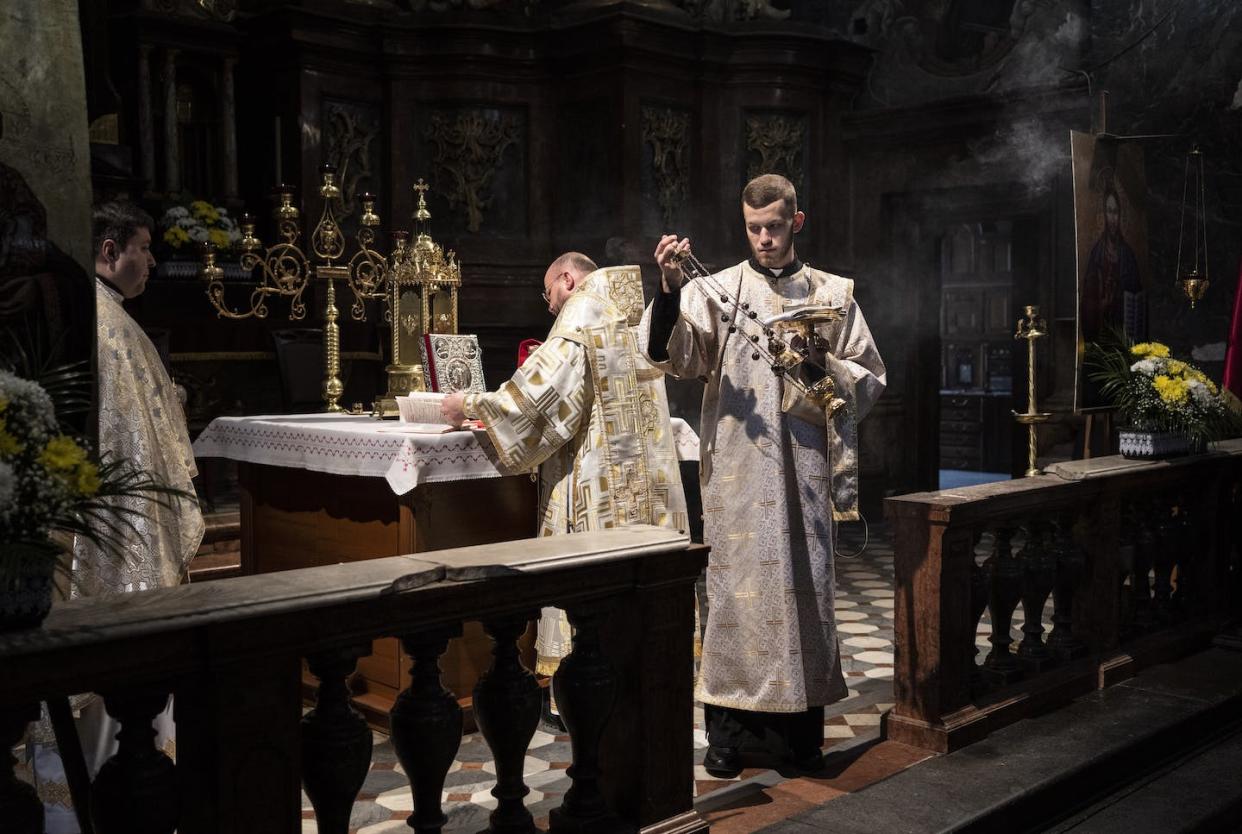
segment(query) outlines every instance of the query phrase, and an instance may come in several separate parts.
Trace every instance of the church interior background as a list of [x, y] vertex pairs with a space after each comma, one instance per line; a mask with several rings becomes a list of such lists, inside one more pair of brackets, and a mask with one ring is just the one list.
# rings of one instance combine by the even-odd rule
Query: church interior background
[[[732, 265], [747, 252], [736, 196], [749, 177], [775, 171], [794, 182], [808, 221], [796, 244], [807, 263], [856, 280], [856, 294], [888, 367], [888, 389], [860, 428], [860, 497], [869, 526], [845, 525], [847, 551], [872, 541], [856, 563], [838, 559], [838, 606], [851, 699], [829, 714], [830, 742], [862, 750], [880, 736], [881, 715], [894, 704], [894, 526], [885, 498], [1021, 478], [1028, 465], [1028, 432], [1013, 416], [1027, 409], [1027, 344], [1014, 336], [1026, 305], [1036, 305], [1047, 326], [1033, 366], [1040, 408], [1052, 416], [1038, 428], [1038, 467], [1116, 454], [1116, 424], [1076, 410], [1079, 265], [1070, 131], [1142, 145], [1146, 179], [1146, 337], [1222, 379], [1242, 253], [1242, 7], [1232, 0], [85, 0], [17, 1], [0, 14], [6, 56], [0, 58], [0, 232], [20, 237], [32, 198], [43, 203], [46, 237], [86, 267], [88, 204], [119, 197], [140, 203], [155, 219], [156, 274], [128, 306], [185, 392], [191, 439], [219, 417], [322, 411], [326, 284], [306, 283], [303, 319], [292, 319], [288, 297], [270, 297], [267, 316], [228, 320], [209, 301], [199, 242], [177, 231], [176, 217], [197, 213], [224, 230], [213, 255], [231, 308], [245, 311], [254, 279], [239, 264], [241, 228], [217, 220], [251, 214], [259, 248], [278, 243], [280, 199], [299, 209], [299, 244], [313, 265], [312, 231], [328, 204], [346, 239], [344, 267], [369, 229], [376, 252], [388, 256], [399, 232], [423, 228], [460, 266], [454, 332], [476, 335], [489, 389], [512, 374], [520, 341], [545, 336], [551, 319], [539, 294], [545, 265], [566, 249], [587, 252], [602, 265], [640, 264], [649, 299], [659, 280], [651, 252], [663, 232], [685, 234], [708, 266]], [[244, 574], [243, 539], [282, 532], [245, 531], [246, 502], [270, 501], [285, 486], [245, 484], [235, 461], [202, 457], [197, 485], [209, 530], [190, 574], [200, 582]], [[335, 282], [342, 408], [367, 411], [385, 394], [393, 340], [383, 298], [357, 300], [343, 277]], [[376, 754], [349, 831], [402, 831], [411, 807], [405, 778], [384, 734], [376, 733]], [[491, 808], [488, 750], [476, 736], [462, 747], [445, 791], [452, 831], [480, 830]], [[1192, 306], [1179, 281], [1188, 151], [1202, 152], [1205, 295]], [[541, 826], [567, 786], [568, 737], [542, 727], [528, 754], [529, 804]], [[855, 790], [842, 780], [805, 783], [747, 769], [739, 780], [793, 815]], [[711, 804], [704, 799], [722, 786], [699, 768], [694, 776], [701, 812], [719, 832], [760, 830], [782, 818], [753, 811], [741, 792]], [[673, 415], [697, 430], [701, 383], [668, 383]], [[504, 525], [530, 511], [526, 498], [497, 493]], [[0, 243], [0, 276], [22, 272], [16, 248]], [[369, 500], [361, 491], [326, 512], [349, 513]], [[989, 648], [987, 618], [978, 624], [980, 659]], [[911, 754], [886, 765], [892, 773], [925, 757]], [[292, 566], [275, 546], [268, 570]], [[337, 189], [322, 197], [326, 164]], [[696, 755], [706, 745], [697, 716]], [[415, 217], [421, 197], [431, 220]]]

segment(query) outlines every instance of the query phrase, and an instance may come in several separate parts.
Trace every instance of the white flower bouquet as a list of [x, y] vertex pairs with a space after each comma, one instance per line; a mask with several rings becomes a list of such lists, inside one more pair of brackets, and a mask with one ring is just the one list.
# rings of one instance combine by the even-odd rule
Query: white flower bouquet
[[241, 240], [241, 233], [236, 222], [224, 207], [213, 206], [210, 202], [196, 200], [185, 206], [174, 206], [168, 209], [160, 219], [160, 226], [164, 229], [162, 241], [177, 252], [188, 251], [204, 243], [210, 243], [217, 251], [224, 252], [232, 250]]

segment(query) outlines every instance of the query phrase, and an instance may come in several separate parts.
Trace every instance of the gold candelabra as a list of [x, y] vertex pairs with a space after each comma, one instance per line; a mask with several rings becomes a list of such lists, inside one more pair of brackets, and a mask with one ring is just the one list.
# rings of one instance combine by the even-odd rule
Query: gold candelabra
[[1052, 414], [1038, 412], [1036, 393], [1036, 340], [1047, 335], [1046, 321], [1039, 314], [1039, 307], [1027, 304], [1024, 308], [1024, 317], [1018, 321], [1014, 339], [1026, 339], [1028, 346], [1028, 408], [1026, 413], [1012, 412], [1018, 424], [1026, 425], [1028, 430], [1028, 465], [1025, 475], [1029, 477], [1041, 474], [1041, 470], [1036, 466], [1037, 450], [1037, 424], [1047, 422]]
[[343, 412], [341, 405], [339, 313], [336, 302], [336, 280], [345, 280], [354, 296], [351, 318], [365, 321], [367, 300], [386, 300], [385, 318], [392, 328], [391, 361], [387, 367], [388, 391], [373, 407], [375, 416], [397, 416], [396, 397], [425, 389], [419, 348], [424, 333], [457, 333], [460, 268], [452, 251], [446, 253], [432, 239], [426, 226], [431, 218], [424, 199], [428, 187], [421, 179], [414, 187], [418, 195], [418, 207], [414, 215], [415, 244], [408, 246], [409, 232], [393, 232], [394, 247], [389, 260], [375, 248], [376, 232], [382, 220], [375, 210], [376, 196], [367, 192], [359, 195], [362, 206], [355, 254], [345, 261], [347, 243], [332, 206], [340, 196], [334, 165], [321, 166], [322, 214], [310, 236], [311, 252], [317, 262], [313, 266], [299, 245], [301, 212], [293, 202], [293, 188], [283, 184], [272, 191], [277, 201], [273, 214], [281, 241], [265, 248], [255, 233], [255, 219], [247, 213], [241, 217], [241, 267], [259, 275], [258, 282], [251, 290], [249, 310], [239, 311], [226, 304], [222, 270], [216, 263], [216, 253], [209, 243], [204, 246], [202, 275], [207, 284], [207, 296], [220, 317], [232, 319], [263, 318], [268, 316], [267, 298], [272, 295], [291, 298], [290, 321], [305, 319], [306, 307], [301, 298], [310, 279], [319, 278], [326, 282], [324, 318], [324, 399], [327, 412]]

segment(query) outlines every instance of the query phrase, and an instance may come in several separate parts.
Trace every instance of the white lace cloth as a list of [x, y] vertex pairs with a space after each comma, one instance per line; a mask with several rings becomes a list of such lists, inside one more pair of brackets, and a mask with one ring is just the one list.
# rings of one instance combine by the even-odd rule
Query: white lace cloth
[[[335, 474], [385, 478], [395, 495], [403, 495], [420, 484], [501, 477], [481, 443], [487, 443], [484, 432], [456, 431], [438, 435], [409, 433], [399, 422], [377, 421], [369, 417], [334, 414], [301, 414], [215, 418], [193, 444], [195, 458], [218, 457], [251, 463], [304, 469]], [[675, 417], [672, 421], [679, 460], [698, 460], [699, 438], [684, 420]]]

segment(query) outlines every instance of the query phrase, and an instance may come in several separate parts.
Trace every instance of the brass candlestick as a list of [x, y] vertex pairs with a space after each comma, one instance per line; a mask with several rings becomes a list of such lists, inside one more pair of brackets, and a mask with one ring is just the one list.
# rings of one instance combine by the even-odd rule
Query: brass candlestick
[[1051, 413], [1041, 413], [1037, 411], [1036, 385], [1036, 340], [1047, 335], [1046, 321], [1039, 315], [1039, 307], [1027, 304], [1024, 308], [1025, 316], [1018, 321], [1014, 339], [1026, 339], [1028, 343], [1028, 409], [1026, 413], [1013, 412], [1016, 422], [1028, 427], [1028, 467], [1024, 475], [1029, 477], [1041, 474], [1041, 470], [1036, 466], [1037, 450], [1037, 424], [1045, 422], [1050, 418]]
[[206, 294], [220, 317], [233, 319], [264, 318], [269, 314], [265, 299], [272, 294], [291, 298], [290, 321], [304, 320], [307, 311], [302, 296], [310, 279], [320, 278], [326, 281], [323, 336], [324, 342], [324, 367], [323, 394], [326, 412], [342, 413], [339, 401], [344, 389], [341, 381], [339, 313], [336, 302], [336, 281], [343, 278], [355, 292], [354, 319], [364, 319], [363, 299], [377, 297], [376, 288], [384, 283], [387, 272], [386, 260], [371, 247], [380, 218], [374, 211], [374, 195], [361, 194], [364, 209], [358, 234], [359, 250], [346, 265], [341, 263], [346, 253], [346, 241], [332, 207], [341, 194], [334, 165], [321, 166], [320, 194], [324, 201], [322, 214], [310, 237], [311, 251], [316, 261], [314, 266], [299, 245], [301, 212], [293, 202], [293, 187], [279, 184], [273, 191], [278, 202], [273, 214], [282, 241], [266, 248], [255, 234], [255, 219], [249, 214], [242, 215], [241, 267], [249, 272], [259, 271], [259, 283], [251, 288], [250, 310], [239, 311], [226, 304], [222, 269], [216, 265], [216, 254], [209, 245], [204, 246], [202, 274], [208, 285]]

